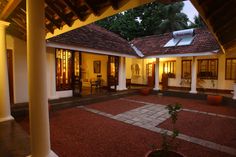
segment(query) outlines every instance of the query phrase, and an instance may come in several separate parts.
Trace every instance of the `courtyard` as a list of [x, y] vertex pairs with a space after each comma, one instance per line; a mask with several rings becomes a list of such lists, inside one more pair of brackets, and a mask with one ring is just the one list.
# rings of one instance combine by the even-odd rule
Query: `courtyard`
[[[61, 157], [139, 157], [143, 157], [150, 150], [152, 145], [160, 147], [162, 140], [161, 132], [171, 130], [171, 123], [169, 115], [165, 107], [169, 104], [178, 103], [182, 104], [182, 108], [179, 114], [177, 122], [177, 127], [180, 133], [176, 140], [178, 144], [177, 150], [187, 157], [230, 157], [236, 155], [236, 108], [230, 105], [212, 106], [207, 104], [205, 100], [198, 100], [188, 99], [166, 96], [159, 94], [154, 94], [147, 96], [137, 95], [125, 96], [111, 100], [104, 101], [51, 112], [50, 115], [50, 125], [52, 150]], [[26, 132], [29, 132], [29, 122], [27, 117], [16, 119]]]

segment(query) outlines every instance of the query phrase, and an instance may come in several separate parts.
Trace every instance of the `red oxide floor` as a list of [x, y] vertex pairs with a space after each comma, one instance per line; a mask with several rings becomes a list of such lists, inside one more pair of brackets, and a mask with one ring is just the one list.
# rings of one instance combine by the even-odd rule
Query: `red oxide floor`
[[135, 103], [127, 101], [116, 99], [117, 100], [112, 100], [104, 102], [88, 105], [87, 107], [101, 111], [112, 114], [112, 115], [116, 115], [133, 109], [144, 106], [146, 104]]
[[[52, 149], [54, 151], [61, 157], [144, 157], [145, 153], [150, 149], [150, 145], [155, 144], [159, 147], [162, 140], [161, 135], [145, 129], [131, 125], [106, 117], [86, 111], [80, 108], [73, 108], [69, 109], [52, 112], [50, 116], [51, 139]], [[220, 143], [235, 147], [235, 142], [231, 140], [234, 139], [235, 126], [235, 121], [232, 122], [221, 118], [212, 119], [204, 116], [191, 113], [186, 113], [182, 110], [179, 117], [179, 124], [181, 133], [184, 133], [205, 139], [211, 139]], [[182, 99], [171, 97], [162, 97], [162, 98], [155, 96], [131, 96], [132, 99], [162, 104], [167, 104], [175, 102], [183, 103], [183, 107], [190, 108], [199, 109], [204, 111], [210, 109], [215, 112], [226, 113], [229, 115], [234, 115], [235, 109], [231, 108], [223, 107], [218, 108], [204, 105], [204, 102], [187, 99]], [[178, 150], [186, 156], [184, 157], [233, 157], [227, 154], [185, 141], [177, 139], [179, 145]], [[116, 114], [139, 107], [141, 104], [126, 102], [119, 100], [116, 100], [99, 103], [87, 106], [88, 107], [96, 109], [116, 115]], [[17, 120], [22, 125], [25, 130], [28, 130], [29, 123], [27, 118]], [[168, 120], [160, 126], [168, 128], [169, 124]], [[211, 133], [213, 132], [217, 132], [213, 135]], [[222, 138], [226, 140], [222, 142]]]
[[206, 101], [207, 100], [197, 100], [182, 98], [177, 97], [161, 96], [154, 95], [144, 96], [137, 95], [135, 96], [128, 97], [126, 98], [138, 101], [143, 101], [152, 103], [161, 104], [165, 105], [175, 103], [177, 102], [182, 104], [183, 108], [185, 108], [202, 111], [206, 112], [210, 112], [214, 113], [227, 115], [230, 116], [236, 116], [236, 107], [235, 107], [224, 106], [224, 104], [217, 106], [208, 105]]
[[[217, 117], [203, 114], [199, 113], [195, 113], [183, 111], [181, 111], [178, 116], [178, 120], [176, 124], [176, 128], [180, 131], [180, 133], [199, 138], [214, 142], [220, 144], [236, 148], [236, 120], [232, 119]], [[170, 130], [171, 130], [172, 126], [171, 120], [169, 118], [168, 120], [159, 125], [158, 127], [164, 128]]]

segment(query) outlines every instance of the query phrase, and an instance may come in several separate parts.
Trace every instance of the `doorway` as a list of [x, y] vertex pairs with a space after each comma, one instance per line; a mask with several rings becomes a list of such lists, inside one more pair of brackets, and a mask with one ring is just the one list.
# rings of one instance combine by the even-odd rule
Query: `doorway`
[[7, 63], [8, 73], [9, 87], [10, 103], [11, 105], [14, 104], [14, 94], [13, 79], [13, 51], [9, 49], [7, 51]]
[[118, 72], [119, 64], [119, 57], [115, 56], [108, 56], [107, 72], [107, 82], [108, 90], [116, 90], [117, 88], [118, 83], [118, 79], [119, 71]]
[[155, 81], [155, 64], [153, 63], [149, 63], [147, 64], [146, 64], [147, 78], [147, 85], [150, 87], [154, 87]]
[[81, 79], [82, 75], [82, 57], [81, 52], [74, 52], [73, 55], [74, 62], [73, 63], [73, 70], [74, 68], [72, 76], [73, 93], [73, 96], [81, 96], [82, 88], [82, 77]]

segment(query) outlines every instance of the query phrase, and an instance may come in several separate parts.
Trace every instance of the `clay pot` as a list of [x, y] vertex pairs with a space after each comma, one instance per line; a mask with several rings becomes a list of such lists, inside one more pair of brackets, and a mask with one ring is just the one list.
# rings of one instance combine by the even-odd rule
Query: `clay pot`
[[154, 151], [150, 151], [144, 156], [147, 157], [163, 157], [161, 156], [168, 157], [184, 157], [184, 155], [178, 152], [173, 151], [169, 151], [165, 152], [163, 150], [159, 150], [159, 149]]
[[150, 88], [142, 88], [141, 90], [140, 88], [140, 92], [142, 95], [146, 95], [145, 96], [150, 94], [151, 90]]
[[222, 96], [218, 95], [208, 95], [207, 98], [207, 103], [210, 105], [220, 105], [222, 101]]

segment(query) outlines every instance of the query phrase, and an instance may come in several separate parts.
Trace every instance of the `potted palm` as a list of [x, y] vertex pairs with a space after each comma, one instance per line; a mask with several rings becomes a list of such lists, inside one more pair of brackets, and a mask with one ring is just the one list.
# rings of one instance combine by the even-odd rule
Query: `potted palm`
[[162, 142], [161, 147], [162, 148], [158, 149], [154, 146], [152, 146], [153, 149], [146, 154], [145, 157], [185, 157], [180, 153], [173, 150], [177, 147], [176, 146], [175, 140], [178, 135], [179, 135], [179, 131], [176, 129], [175, 125], [177, 120], [178, 112], [181, 108], [182, 105], [178, 103], [174, 103], [176, 104], [171, 104], [167, 106], [168, 112], [171, 118], [172, 126], [172, 130], [170, 136], [168, 136], [167, 131], [164, 131], [162, 134]]
[[[221, 95], [217, 94], [216, 89], [213, 90], [216, 92], [212, 94], [208, 94], [207, 97], [207, 103], [211, 105], [220, 105], [222, 101], [222, 99], [223, 99]], [[216, 84], [215, 85], [215, 80], [211, 80], [212, 86], [214, 88], [215, 88]]]

